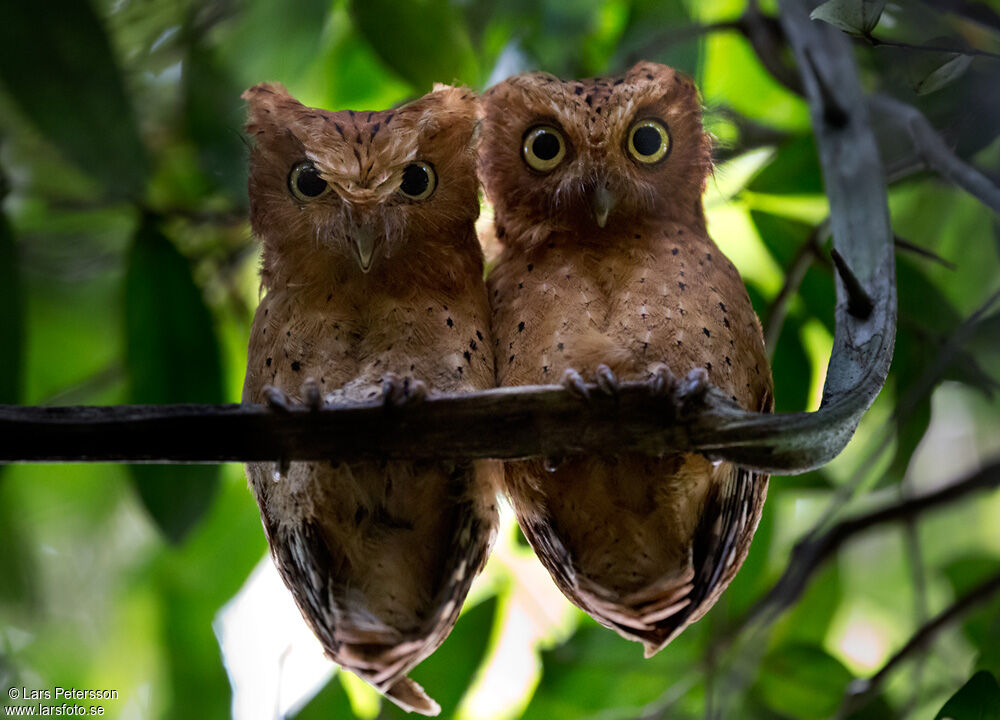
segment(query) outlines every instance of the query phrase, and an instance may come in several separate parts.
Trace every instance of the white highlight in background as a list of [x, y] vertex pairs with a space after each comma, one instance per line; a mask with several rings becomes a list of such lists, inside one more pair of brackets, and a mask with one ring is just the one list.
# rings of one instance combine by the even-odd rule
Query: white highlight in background
[[266, 555], [257, 565], [239, 591], [216, 615], [213, 625], [233, 691], [232, 711], [234, 720], [278, 720], [296, 714], [329, 680], [337, 667], [324, 654], [320, 644], [304, 621], [289, 592], [282, 582], [270, 557]]

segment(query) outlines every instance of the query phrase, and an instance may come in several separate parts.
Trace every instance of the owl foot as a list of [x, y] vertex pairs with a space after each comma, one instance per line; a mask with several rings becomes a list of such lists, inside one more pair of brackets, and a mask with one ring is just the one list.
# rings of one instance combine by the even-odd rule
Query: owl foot
[[[285, 413], [290, 412], [298, 403], [287, 395], [283, 390], [271, 385], [266, 385], [263, 389], [263, 393], [266, 404], [273, 411]], [[323, 405], [323, 399], [318, 385], [313, 378], [307, 378], [301, 387], [300, 394], [303, 400], [302, 404], [314, 411], [321, 409]]]
[[402, 407], [420, 402], [427, 397], [427, 386], [422, 381], [408, 377], [402, 378], [393, 373], [387, 373], [382, 379], [382, 402], [384, 407]]

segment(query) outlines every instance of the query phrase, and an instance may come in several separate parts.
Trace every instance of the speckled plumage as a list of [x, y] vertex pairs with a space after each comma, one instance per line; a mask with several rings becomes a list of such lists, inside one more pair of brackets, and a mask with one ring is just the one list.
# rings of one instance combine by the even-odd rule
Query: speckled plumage
[[[512, 77], [486, 92], [481, 100], [484, 136], [479, 149], [480, 175], [496, 211], [496, 233], [504, 247], [489, 278], [499, 384], [559, 383], [568, 368], [592, 382], [601, 363], [623, 380], [646, 380], [664, 365], [678, 377], [704, 367], [710, 380], [746, 409], [771, 411], [772, 385], [760, 326], [738, 273], [707, 235], [701, 198], [711, 166], [709, 140], [704, 132], [694, 83], [661, 64], [639, 63], [623, 77], [565, 83], [543, 72]], [[570, 458], [549, 472], [540, 460], [506, 463], [505, 484], [526, 537], [567, 597], [598, 620], [655, 653], [712, 606], [744, 561], [762, 509], [768, 478], [691, 454], [655, 458], [624, 453], [610, 458]], [[541, 125], [556, 128], [565, 138], [565, 157], [548, 173], [529, 168], [523, 146], [528, 133]], [[648, 166], [627, 151], [628, 134], [636, 122], [649, 119], [662, 123], [670, 135], [669, 153]]]
[[[380, 112], [330, 112], [302, 106], [279, 85], [258, 85], [243, 94], [249, 102], [248, 133], [252, 141], [250, 187], [252, 225], [263, 246], [262, 283], [266, 289], [252, 326], [243, 401], [264, 403], [270, 385], [296, 400], [308, 400], [304, 380], [316, 385], [325, 400], [383, 401], [384, 381], [395, 374], [394, 393], [405, 389], [398, 377], [422, 381], [430, 391], [466, 391], [495, 385], [489, 308], [482, 276], [483, 257], [473, 227], [479, 210], [474, 155], [475, 100], [467, 90], [444, 87], [400, 109]], [[453, 626], [472, 580], [485, 562], [496, 529], [497, 463], [394, 462], [349, 463], [292, 462], [283, 474], [275, 463], [249, 464], [248, 473], [276, 565], [306, 619], [332, 659], [361, 676], [406, 709], [435, 715], [439, 707], [405, 674], [443, 641]], [[431, 196], [418, 201], [402, 195], [403, 169], [417, 161], [431, 166], [438, 180]], [[302, 162], [311, 162], [329, 189], [314, 199], [292, 194], [290, 172]], [[359, 232], [370, 241], [370, 267], [360, 254]]]

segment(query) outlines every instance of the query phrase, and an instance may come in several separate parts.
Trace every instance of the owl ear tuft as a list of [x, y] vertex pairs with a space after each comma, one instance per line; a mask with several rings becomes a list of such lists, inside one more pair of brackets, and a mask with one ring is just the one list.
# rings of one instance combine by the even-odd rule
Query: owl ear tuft
[[279, 83], [261, 83], [250, 88], [242, 93], [241, 98], [248, 102], [247, 122], [245, 126], [246, 132], [252, 136], [257, 134], [269, 126], [275, 125], [277, 121], [276, 115], [286, 110], [303, 107], [300, 103], [291, 96], [283, 85]]
[[416, 125], [421, 132], [433, 134], [442, 131], [457, 129], [465, 130], [471, 144], [474, 139], [478, 122], [478, 107], [476, 95], [470, 88], [452, 86], [436, 82], [431, 92], [405, 107], [417, 115]]

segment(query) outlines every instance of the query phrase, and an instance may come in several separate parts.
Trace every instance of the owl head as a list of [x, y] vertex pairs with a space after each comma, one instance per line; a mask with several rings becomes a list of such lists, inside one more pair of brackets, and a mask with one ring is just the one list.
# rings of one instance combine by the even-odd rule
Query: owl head
[[505, 230], [506, 242], [530, 241], [557, 232], [569, 232], [582, 240], [607, 238], [646, 220], [656, 223], [671, 220], [690, 222], [703, 219], [701, 198], [711, 165], [709, 140], [702, 126], [700, 106], [693, 81], [666, 66], [642, 61], [621, 77], [566, 82], [546, 73], [530, 73], [511, 77], [488, 90], [481, 99], [483, 138], [479, 150], [480, 176]]
[[332, 277], [377, 283], [432, 272], [463, 276], [456, 261], [483, 262], [473, 229], [479, 210], [473, 141], [477, 125], [476, 102], [471, 91], [444, 86], [400, 108], [378, 112], [330, 111], [303, 106], [279, 84], [259, 84], [242, 93], [249, 106], [246, 130], [251, 142], [249, 194], [252, 227], [264, 245], [263, 274], [265, 286], [329, 284]]

